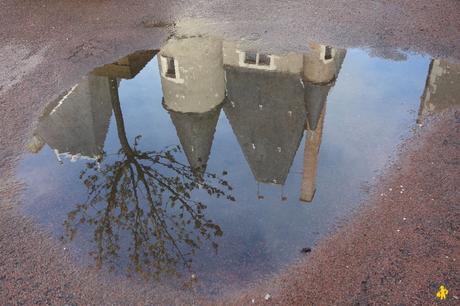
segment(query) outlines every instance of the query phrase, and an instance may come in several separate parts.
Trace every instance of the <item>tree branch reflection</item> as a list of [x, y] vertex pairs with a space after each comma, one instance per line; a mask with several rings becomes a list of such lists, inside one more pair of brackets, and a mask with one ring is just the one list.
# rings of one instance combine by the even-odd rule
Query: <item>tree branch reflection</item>
[[[97, 162], [89, 162], [81, 173], [80, 178], [88, 190], [88, 198], [85, 203], [77, 204], [75, 209], [69, 213], [65, 223], [66, 239], [73, 240], [79, 228], [85, 224], [94, 228], [94, 240], [96, 244], [94, 255], [98, 268], [104, 263], [113, 263], [124, 252], [128, 253], [129, 260], [128, 271], [138, 273], [142, 275], [159, 277], [163, 274], [179, 274], [178, 269], [180, 263], [190, 270], [193, 256], [206, 240], [210, 243], [216, 253], [218, 249], [217, 238], [223, 235], [221, 228], [205, 216], [206, 205], [191, 195], [199, 190], [206, 192], [209, 198], [225, 198], [231, 201], [235, 200], [231, 194], [232, 188], [223, 178], [227, 173], [223, 171], [222, 176], [192, 168], [178, 160], [176, 156], [182, 152], [179, 146], [168, 147], [160, 151], [143, 151], [138, 147], [142, 136], [137, 136], [131, 146], [127, 138], [118, 95], [115, 95], [112, 104], [121, 148], [112, 162], [105, 161], [99, 166]], [[104, 153], [103, 160], [107, 159], [108, 154]], [[123, 249], [128, 244], [127, 250]]]

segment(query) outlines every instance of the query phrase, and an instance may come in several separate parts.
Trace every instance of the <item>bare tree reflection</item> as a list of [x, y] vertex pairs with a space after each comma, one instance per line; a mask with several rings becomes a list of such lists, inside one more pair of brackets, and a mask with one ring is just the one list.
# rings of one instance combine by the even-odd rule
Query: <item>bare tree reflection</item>
[[[218, 248], [216, 239], [224, 234], [220, 227], [205, 216], [206, 204], [192, 197], [192, 192], [199, 189], [207, 193], [209, 197], [218, 198], [225, 197], [231, 201], [235, 200], [230, 193], [232, 189], [228, 182], [215, 174], [204, 171], [197, 171], [175, 158], [181, 150], [179, 146], [166, 148], [160, 151], [143, 151], [139, 149], [140, 136], [136, 137], [132, 147], [127, 138], [122, 113], [116, 89], [116, 80], [111, 80], [111, 86], [114, 90], [112, 104], [121, 148], [113, 162], [104, 161], [100, 167], [97, 162], [90, 162], [80, 174], [80, 178], [88, 189], [88, 200], [84, 203], [78, 204], [74, 210], [70, 212], [64, 224], [66, 231], [66, 239], [73, 240], [79, 228], [83, 225], [88, 225], [94, 228], [94, 240], [96, 244], [94, 255], [98, 267], [105, 263], [113, 263], [126, 251], [129, 258], [128, 271], [140, 273], [145, 276], [159, 277], [163, 274], [178, 274], [178, 268], [180, 264], [190, 269], [193, 255], [204, 242], [208, 241], [216, 252]], [[103, 159], [107, 159], [106, 152]]]

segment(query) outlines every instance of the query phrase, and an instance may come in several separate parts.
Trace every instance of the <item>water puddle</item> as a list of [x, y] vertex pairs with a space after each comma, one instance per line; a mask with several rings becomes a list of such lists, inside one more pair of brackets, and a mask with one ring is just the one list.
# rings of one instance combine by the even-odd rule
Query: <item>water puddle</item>
[[112, 270], [115, 277], [127, 275], [183, 286], [193, 284], [211, 294], [219, 292], [223, 287], [240, 288], [262, 276], [278, 271], [285, 265], [305, 255], [301, 249], [311, 248], [364, 200], [375, 177], [381, 172], [398, 145], [427, 113], [443, 108], [448, 95], [458, 96], [450, 83], [459, 79], [459, 69], [442, 61], [408, 53], [404, 62], [373, 57], [363, 50], [354, 49], [346, 50], [313, 43], [305, 53], [271, 53], [245, 48], [237, 42], [205, 37], [171, 38], [161, 50], [140, 51], [96, 69], [79, 83], [50, 103], [41, 117], [20, 166], [19, 176], [26, 184], [23, 211], [59, 238], [80, 263]]

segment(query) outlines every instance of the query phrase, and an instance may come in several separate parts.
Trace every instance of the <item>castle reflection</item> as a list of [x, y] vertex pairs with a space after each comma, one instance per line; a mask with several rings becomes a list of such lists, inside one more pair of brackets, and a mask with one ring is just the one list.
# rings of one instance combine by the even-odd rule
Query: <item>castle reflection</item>
[[[28, 147], [31, 152], [38, 153], [46, 144], [54, 151], [59, 162], [83, 159], [88, 160], [79, 177], [88, 192], [88, 202], [78, 204], [68, 215], [65, 225], [67, 239], [73, 240], [81, 223], [92, 226], [97, 249], [95, 256], [98, 264], [113, 260], [121, 254], [120, 239], [129, 241], [127, 251], [131, 270], [145, 274], [175, 273], [178, 265], [191, 269], [192, 256], [207, 242], [217, 252], [219, 239], [224, 233], [216, 222], [206, 218], [207, 202], [223, 198], [234, 201], [233, 189], [223, 177], [233, 169], [222, 170], [221, 175], [207, 171], [212, 155], [212, 148], [220, 116], [225, 115], [254, 179], [258, 184], [285, 185], [300, 146], [303, 141], [303, 168], [293, 170], [303, 174], [296, 196], [302, 202], [311, 202], [315, 200], [316, 181], [328, 96], [338, 77], [346, 54], [346, 50], [311, 42], [306, 53], [275, 54], [249, 49], [237, 42], [205, 37], [185, 38], [171, 38], [161, 50], [136, 52], [116, 62], [96, 69], [87, 77], [56, 100], [49, 104], [40, 118]], [[180, 146], [173, 146], [158, 150], [141, 149], [141, 138], [128, 139], [118, 89], [123, 80], [134, 78], [156, 55], [163, 96], [162, 103], [176, 131]], [[460, 68], [442, 61], [433, 59], [420, 106], [419, 121], [430, 112], [439, 111], [451, 104], [459, 94], [458, 87]], [[111, 120], [116, 129], [117, 138], [121, 148], [117, 153], [107, 154], [105, 144]], [[203, 191], [206, 196], [197, 200], [193, 195]], [[183, 153], [187, 161], [181, 162], [179, 157]], [[125, 232], [125, 238], [120, 238], [120, 232]]]
[[303, 178], [300, 197], [301, 201], [312, 202], [315, 191], [315, 179], [326, 104], [328, 94], [338, 74], [346, 53], [345, 50], [317, 44], [310, 44], [308, 54], [289, 53], [282, 55], [262, 53], [252, 50], [246, 50], [237, 43], [210, 38], [196, 37], [192, 38], [170, 40], [160, 52], [158, 57], [165, 108], [169, 110], [183, 148], [186, 152], [190, 165], [204, 167], [211, 151], [212, 141], [221, 104], [256, 181], [262, 183], [284, 185], [305, 130], [306, 137], [304, 159]]

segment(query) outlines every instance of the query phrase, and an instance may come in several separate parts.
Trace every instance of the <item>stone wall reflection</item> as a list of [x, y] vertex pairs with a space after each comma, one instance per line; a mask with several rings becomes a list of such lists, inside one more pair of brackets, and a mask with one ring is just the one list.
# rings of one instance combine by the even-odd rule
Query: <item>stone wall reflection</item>
[[460, 104], [459, 95], [460, 97], [460, 64], [456, 63], [451, 63], [445, 60], [437, 59], [433, 59], [430, 64], [424, 91], [421, 97], [421, 101], [417, 121], [418, 123], [422, 123], [427, 116], [434, 113], [438, 113], [454, 105]]

